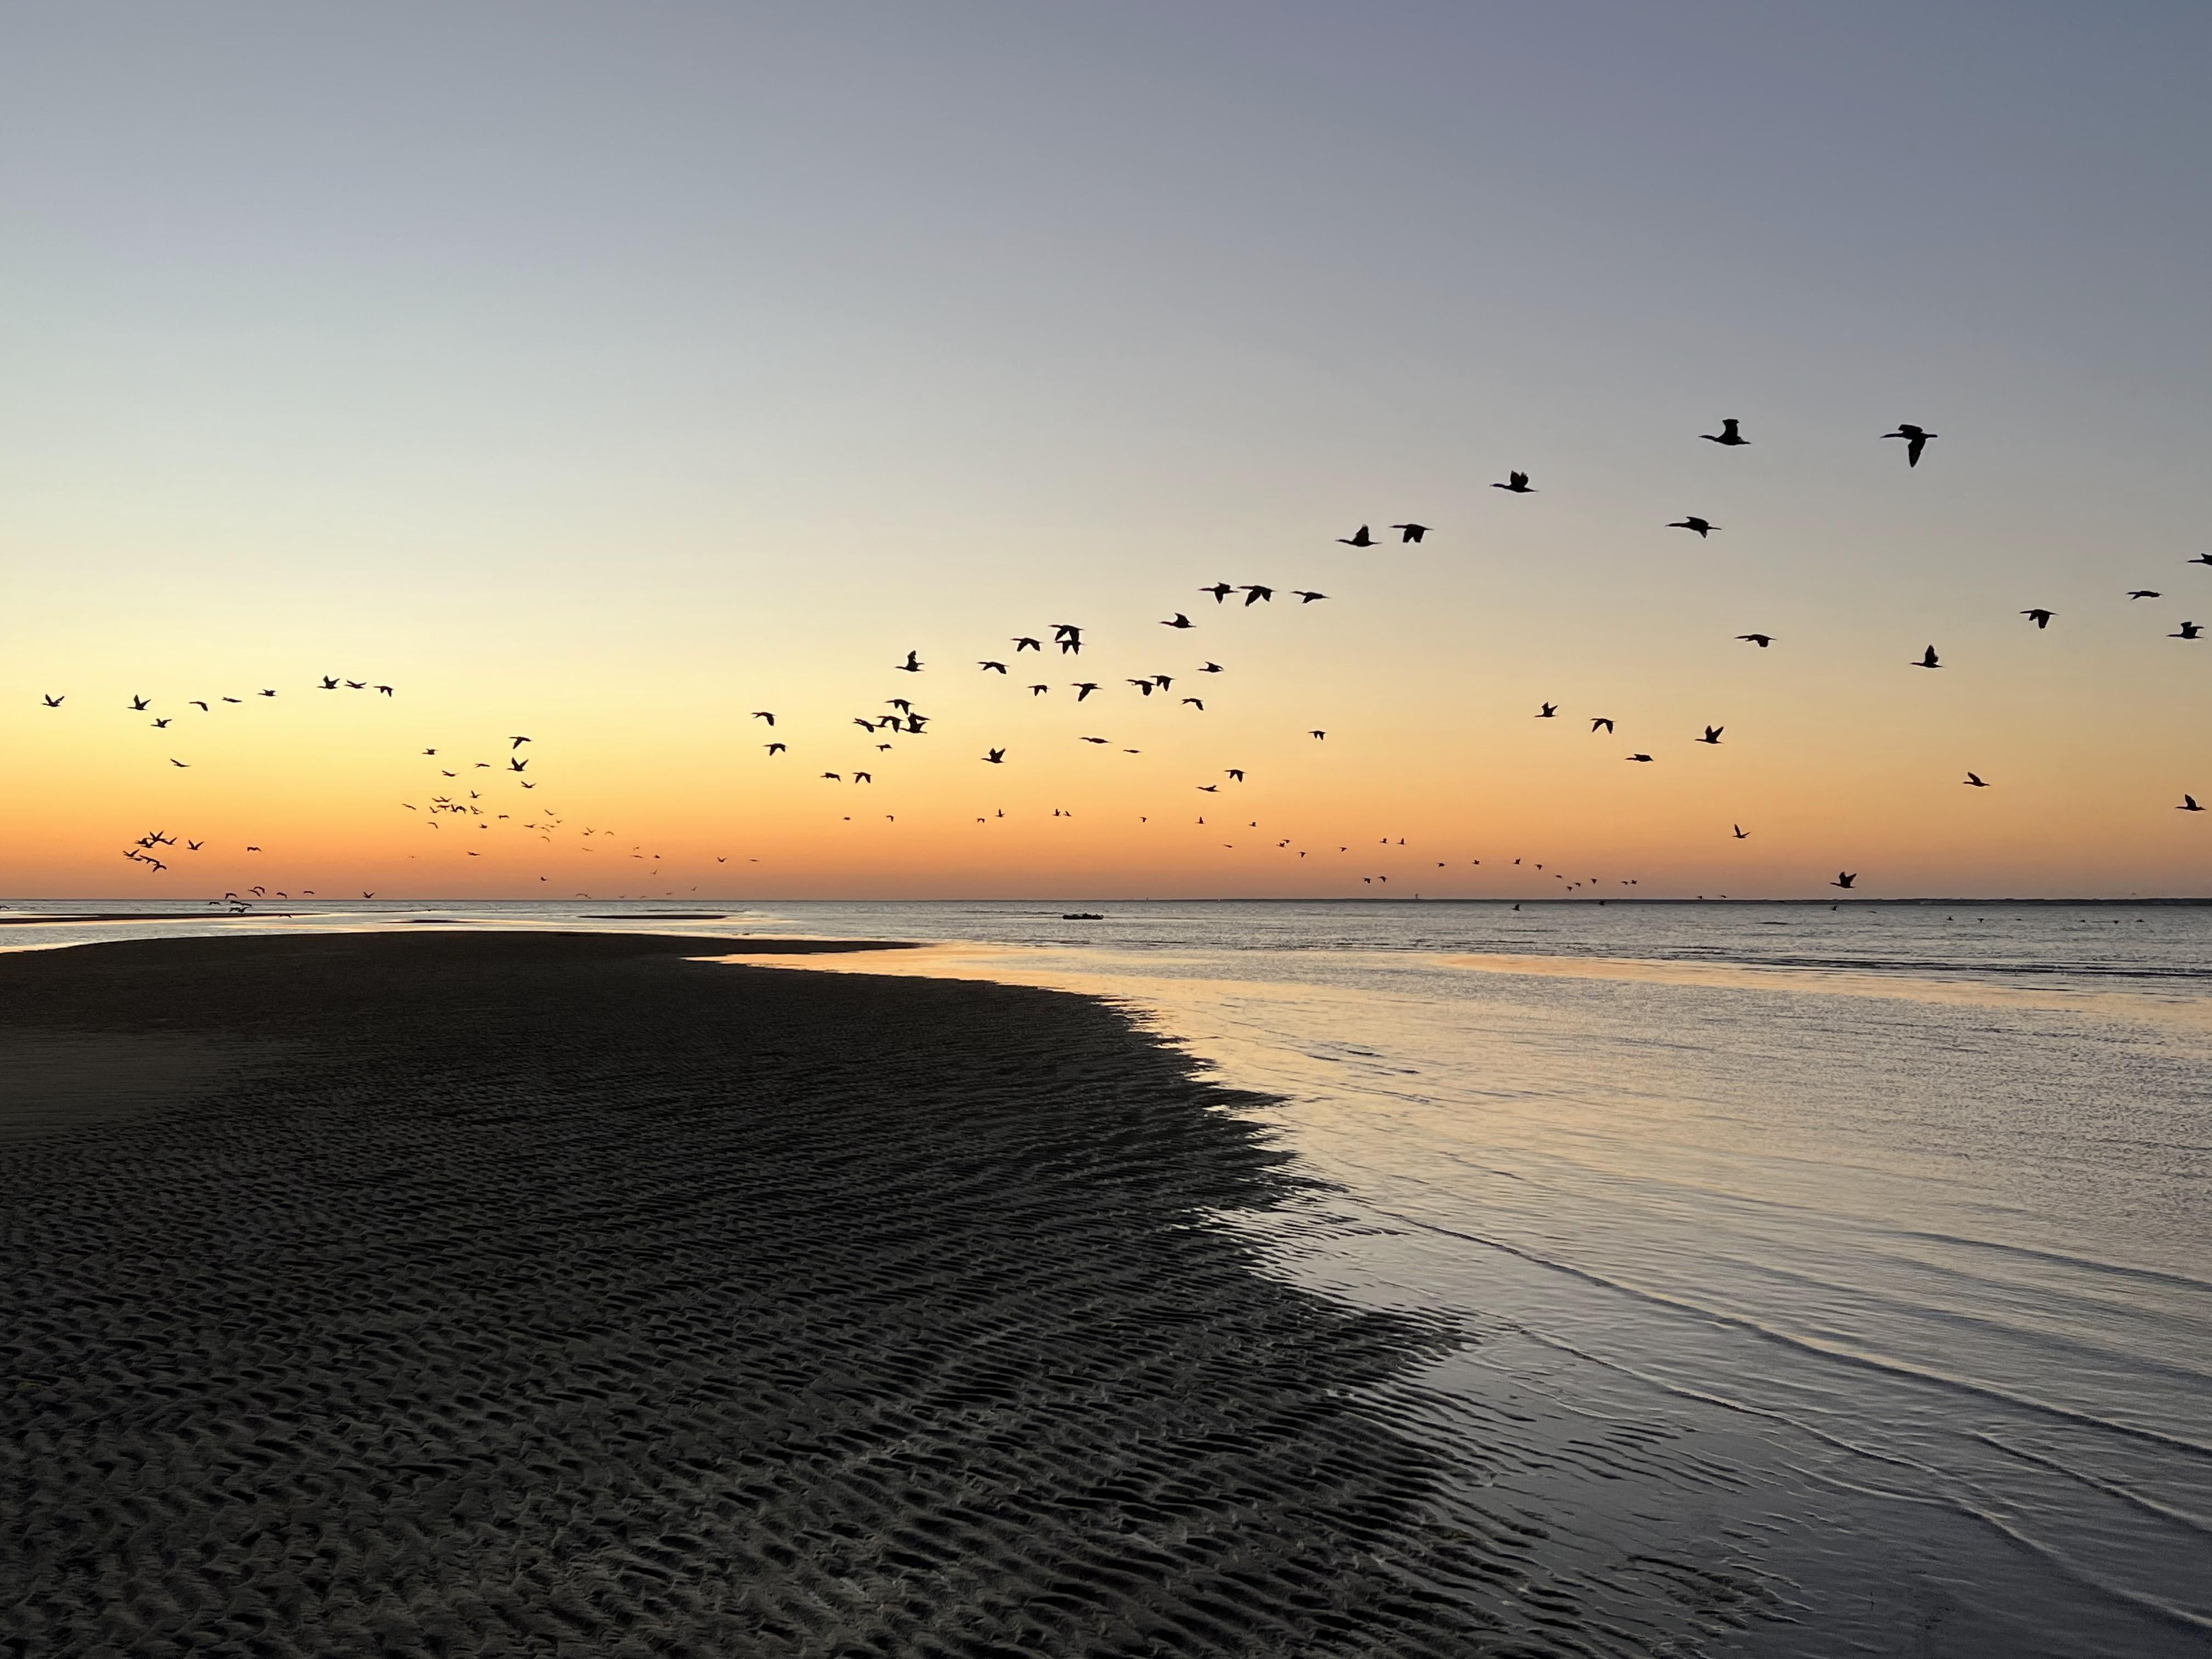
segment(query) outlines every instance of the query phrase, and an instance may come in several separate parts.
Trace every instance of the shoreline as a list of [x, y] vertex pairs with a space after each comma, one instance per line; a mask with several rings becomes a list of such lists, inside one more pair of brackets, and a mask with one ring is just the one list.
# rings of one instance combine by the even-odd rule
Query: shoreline
[[42, 1654], [274, 1644], [270, 1650], [823, 1651], [1455, 1651], [1500, 1629], [1489, 1587], [1526, 1572], [1525, 1543], [1459, 1516], [1444, 1461], [1381, 1402], [1449, 1340], [1433, 1322], [1343, 1306], [1268, 1272], [1261, 1245], [1212, 1217], [1280, 1208], [1303, 1188], [1239, 1097], [1095, 1000], [1015, 986], [687, 960], [872, 949], [869, 942], [536, 932], [343, 933], [118, 942], [0, 957], [0, 1371], [9, 1392], [0, 1484], [12, 1497], [0, 1595]]

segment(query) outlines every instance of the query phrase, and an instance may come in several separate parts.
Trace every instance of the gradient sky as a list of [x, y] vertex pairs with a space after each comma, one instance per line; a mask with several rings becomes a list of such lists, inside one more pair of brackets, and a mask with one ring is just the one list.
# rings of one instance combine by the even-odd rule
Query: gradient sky
[[[328, 895], [1544, 895], [1562, 870], [1611, 894], [1808, 895], [1842, 866], [1872, 896], [2212, 891], [2212, 818], [2174, 811], [2185, 790], [2212, 802], [2212, 646], [2164, 637], [2211, 609], [2212, 409], [2210, 11], [2200, 5], [595, 6], [532, 4], [13, 8], [0, 41], [0, 892], [197, 898], [253, 880]], [[424, 827], [441, 757], [499, 761], [523, 732], [537, 792], [476, 772], [494, 828]], [[1091, 648], [1003, 682], [973, 667], [1061, 619], [1086, 623]], [[904, 694], [936, 715], [930, 734], [878, 757], [849, 720]], [[118, 854], [155, 826], [208, 842], [153, 876]], [[1410, 516], [1437, 527], [1425, 547], [1354, 552], [1333, 538]], [[1274, 605], [1218, 611], [1194, 588], [1215, 579], [1276, 586]], [[1905, 419], [1942, 434], [1916, 472], [1881, 434]], [[324, 672], [396, 685], [398, 697], [313, 690]], [[1176, 673], [1173, 696], [1140, 699], [1123, 678]], [[1690, 512], [1724, 526], [1706, 543], [1664, 526]], [[1737, 416], [1753, 447], [1697, 441]], [[767, 758], [763, 707], [793, 752]], [[1517, 466], [1540, 494], [1489, 489]]]

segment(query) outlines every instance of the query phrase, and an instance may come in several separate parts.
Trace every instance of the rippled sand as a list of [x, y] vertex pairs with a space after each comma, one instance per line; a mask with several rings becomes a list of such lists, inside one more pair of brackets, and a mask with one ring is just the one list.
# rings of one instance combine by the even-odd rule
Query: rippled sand
[[1571, 1600], [1528, 1580], [1532, 1530], [1453, 1514], [1437, 1457], [1381, 1403], [1444, 1334], [1415, 1318], [1354, 1310], [1266, 1274], [1244, 1237], [1206, 1218], [1285, 1199], [1281, 1158], [1229, 1097], [1099, 1003], [1042, 990], [700, 964], [699, 942], [627, 936], [412, 934], [129, 943], [0, 959], [0, 1065], [33, 1059], [70, 1088], [18, 1090], [0, 1164], [7, 1273], [0, 1283], [0, 1607], [22, 1653], [1464, 1653], [1509, 1626], [1571, 1622]]

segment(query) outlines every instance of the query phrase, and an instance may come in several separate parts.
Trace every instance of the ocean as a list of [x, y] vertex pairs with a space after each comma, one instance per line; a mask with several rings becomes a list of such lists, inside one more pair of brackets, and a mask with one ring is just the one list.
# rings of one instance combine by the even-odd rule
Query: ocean
[[0, 948], [243, 931], [452, 923], [921, 940], [927, 951], [807, 961], [815, 971], [921, 973], [1048, 985], [1114, 998], [1234, 1085], [1271, 1098], [1262, 1111], [1314, 1187], [1289, 1210], [1224, 1222], [1262, 1230], [1280, 1271], [1353, 1301], [1431, 1315], [1453, 1332], [1449, 1353], [1380, 1406], [1446, 1449], [1471, 1506], [1522, 1527], [1575, 1595], [1556, 1610], [1559, 1635], [1593, 1652], [2183, 1654], [2212, 1649], [2212, 907], [1858, 902], [1821, 904], [1060, 902], [348, 904], [266, 915], [69, 923], [40, 917], [147, 915], [164, 907], [104, 902], [14, 905], [0, 911]]

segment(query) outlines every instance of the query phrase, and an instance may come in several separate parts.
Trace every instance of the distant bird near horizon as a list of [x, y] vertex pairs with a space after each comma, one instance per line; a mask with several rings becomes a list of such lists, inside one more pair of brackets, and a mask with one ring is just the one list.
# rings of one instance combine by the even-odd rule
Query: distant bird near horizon
[[1704, 440], [1727, 447], [1741, 447], [1748, 445], [1749, 441], [1740, 434], [1740, 421], [1735, 418], [1723, 418], [1721, 433], [1699, 434]]
[[1335, 538], [1341, 544], [1358, 548], [1367, 548], [1376, 544], [1370, 533], [1369, 526], [1362, 524], [1352, 537]]
[[1856, 872], [1839, 872], [1836, 879], [1827, 884], [1842, 889], [1852, 889], [1856, 878]]
[[1886, 439], [1901, 439], [1907, 442], [1908, 468], [1916, 467], [1926, 444], [1939, 436], [1914, 423], [1900, 422], [1897, 430], [1881, 435]]
[[2046, 629], [2056, 612], [2047, 608], [2036, 607], [2024, 610], [2019, 613], [2032, 621], [2039, 630]]
[[1931, 644], [1926, 647], [1923, 658], [1909, 665], [1925, 669], [1938, 669], [1942, 666], [1936, 649]]
[[1688, 515], [1682, 520], [1671, 522], [1666, 526], [1686, 529], [1695, 532], [1703, 539], [1706, 538], [1712, 530], [1721, 527], [1698, 515]]
[[1420, 544], [1430, 527], [1416, 522], [1407, 522], [1389, 526], [1401, 532], [1401, 544]]
[[1773, 636], [1759, 633], [1751, 633], [1735, 636], [1739, 641], [1753, 643], [1758, 647], [1763, 649], [1768, 648], [1773, 641]]
[[1509, 479], [1506, 483], [1493, 483], [1492, 487], [1514, 493], [1534, 493], [1529, 484], [1527, 472], [1515, 471], [1509, 472]]

